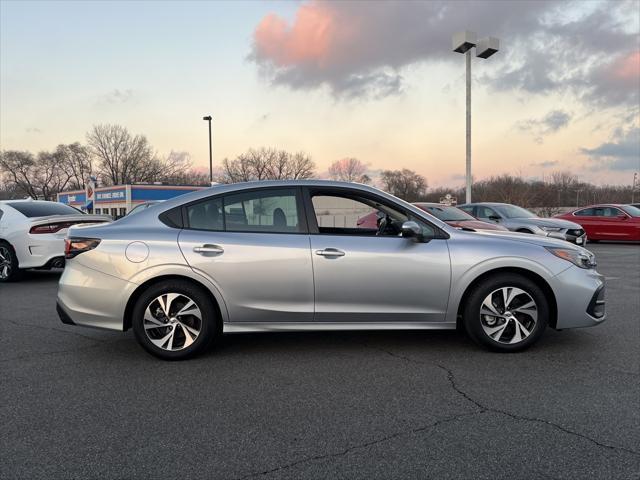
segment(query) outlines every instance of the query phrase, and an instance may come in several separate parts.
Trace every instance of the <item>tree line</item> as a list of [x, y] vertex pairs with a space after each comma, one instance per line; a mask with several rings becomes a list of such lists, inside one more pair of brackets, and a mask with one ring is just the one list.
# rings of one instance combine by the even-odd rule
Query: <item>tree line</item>
[[[55, 201], [56, 193], [67, 190], [85, 189], [89, 176], [95, 176], [101, 186], [135, 183], [149, 183], [160, 182], [168, 184], [204, 186], [209, 184], [209, 173], [194, 168], [187, 152], [172, 152], [163, 156], [157, 153], [144, 135], [130, 133], [125, 127], [118, 125], [96, 125], [86, 135], [86, 143], [61, 144], [52, 151], [43, 151], [36, 154], [27, 151], [7, 150], [0, 152], [0, 198], [35, 198]], [[520, 175], [499, 175], [473, 182], [473, 201], [498, 201], [539, 209], [549, 215], [556, 213], [560, 207], [584, 205], [592, 203], [627, 203], [631, 201], [631, 186], [611, 185], [599, 186], [580, 181], [576, 175], [566, 171], [556, 171], [543, 181], [525, 179]], [[310, 155], [304, 152], [290, 152], [280, 149], [263, 147], [250, 149], [231, 159], [224, 159], [214, 173], [214, 182], [231, 183], [260, 180], [277, 180], [317, 178], [316, 165]], [[410, 169], [384, 170], [374, 176], [366, 164], [355, 158], [345, 158], [333, 162], [322, 176], [337, 180], [369, 184], [375, 183], [378, 187], [410, 202], [423, 201], [438, 202], [449, 193], [463, 203], [464, 187], [441, 187], [428, 189], [427, 178]]]

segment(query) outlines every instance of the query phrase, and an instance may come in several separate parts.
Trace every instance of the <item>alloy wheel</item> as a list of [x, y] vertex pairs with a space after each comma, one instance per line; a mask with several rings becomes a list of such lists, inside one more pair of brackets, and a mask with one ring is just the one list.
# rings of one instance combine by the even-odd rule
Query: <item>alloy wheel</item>
[[0, 278], [4, 280], [10, 277], [12, 270], [12, 264], [11, 255], [8, 247], [4, 246], [0, 246]]
[[521, 342], [531, 335], [538, 320], [538, 307], [531, 295], [524, 290], [516, 287], [508, 286], [494, 290], [483, 301], [480, 310], [480, 321], [485, 334], [494, 341], [505, 344], [516, 344]]
[[153, 299], [145, 309], [143, 325], [145, 333], [150, 341], [159, 348], [169, 351], [176, 351], [184, 349], [193, 344], [200, 334], [202, 327], [202, 314], [197, 304], [186, 295], [178, 293], [165, 293]]

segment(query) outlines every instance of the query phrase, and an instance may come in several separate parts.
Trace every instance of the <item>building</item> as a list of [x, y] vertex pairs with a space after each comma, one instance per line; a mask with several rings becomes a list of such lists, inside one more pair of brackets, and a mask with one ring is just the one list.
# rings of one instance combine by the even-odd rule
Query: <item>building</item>
[[69, 205], [90, 213], [111, 215], [114, 219], [124, 216], [137, 205], [146, 202], [167, 200], [186, 193], [199, 190], [208, 187], [160, 185], [149, 184], [132, 184], [95, 188], [95, 193], [91, 187], [87, 191], [83, 190], [70, 191], [58, 193], [57, 198], [58, 202]]

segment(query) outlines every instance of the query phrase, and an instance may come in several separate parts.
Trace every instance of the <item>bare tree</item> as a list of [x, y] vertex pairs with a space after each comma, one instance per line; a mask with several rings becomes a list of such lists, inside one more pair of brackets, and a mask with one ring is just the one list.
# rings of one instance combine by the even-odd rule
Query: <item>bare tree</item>
[[232, 160], [224, 159], [222, 163], [222, 172], [218, 179], [222, 183], [233, 183], [260, 180], [301, 179], [309, 178], [314, 175], [315, 165], [309, 155], [302, 152], [292, 153], [265, 147], [258, 149], [251, 149]]
[[411, 202], [419, 200], [425, 196], [428, 185], [426, 179], [412, 170], [406, 169], [400, 170], [386, 170], [381, 173], [381, 181], [385, 190], [394, 195], [407, 201]]
[[5, 181], [14, 191], [35, 199], [53, 200], [56, 194], [67, 187], [71, 178], [67, 166], [64, 162], [64, 158], [54, 152], [40, 152], [36, 158], [31, 152], [11, 151], [4, 151], [0, 156], [0, 173]]
[[370, 177], [366, 174], [367, 168], [361, 161], [355, 158], [345, 158], [336, 161], [330, 165], [328, 172], [331, 179], [349, 182], [370, 183]]
[[90, 175], [92, 174], [92, 166], [91, 157], [89, 149], [77, 142], [67, 145], [62, 144], [57, 147], [55, 153], [58, 157], [60, 163], [66, 171], [69, 176], [69, 189], [85, 189]]
[[170, 156], [164, 159], [158, 159], [144, 134], [132, 136], [126, 128], [119, 125], [96, 125], [87, 135], [87, 141], [91, 150], [97, 161], [97, 169], [103, 183], [110, 184], [124, 184], [128, 183], [161, 181], [163, 177], [169, 177], [179, 172], [186, 167], [182, 156]]

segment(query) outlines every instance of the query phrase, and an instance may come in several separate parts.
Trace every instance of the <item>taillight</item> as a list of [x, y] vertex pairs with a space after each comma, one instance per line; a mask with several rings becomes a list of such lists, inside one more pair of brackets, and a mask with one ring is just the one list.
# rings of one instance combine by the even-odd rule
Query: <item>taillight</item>
[[48, 234], [55, 233], [63, 229], [68, 228], [78, 223], [64, 222], [59, 223], [55, 223], [42, 225], [33, 226], [28, 233], [33, 234]]
[[86, 238], [65, 238], [65, 258], [69, 259], [73, 258], [79, 254], [95, 249], [100, 243], [100, 239]]

